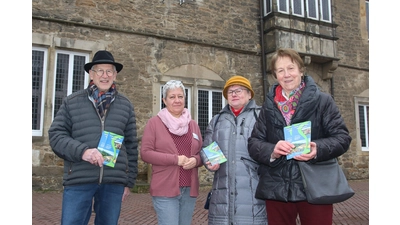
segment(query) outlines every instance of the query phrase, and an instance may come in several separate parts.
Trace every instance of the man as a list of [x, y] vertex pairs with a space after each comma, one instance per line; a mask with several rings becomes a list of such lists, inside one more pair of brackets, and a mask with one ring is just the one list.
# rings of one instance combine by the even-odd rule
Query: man
[[[51, 147], [55, 154], [64, 160], [62, 215], [61, 224], [65, 225], [88, 224], [92, 211], [92, 202], [95, 213], [95, 224], [103, 224], [107, 225], [118, 224], [122, 202], [129, 194], [136, 181], [137, 173], [137, 163], [138, 159], [136, 121], [134, 107], [128, 99], [116, 90], [115, 80], [117, 75], [122, 69], [123, 65], [114, 61], [114, 58], [110, 52], [103, 50], [97, 52], [94, 56], [92, 62], [85, 64], [84, 69], [90, 76], [91, 81], [86, 89], [78, 91], [66, 97], [56, 115], [48, 133]], [[123, 136], [123, 142], [116, 160], [114, 167], [103, 166], [104, 159], [97, 148], [103, 131], [107, 131]]]

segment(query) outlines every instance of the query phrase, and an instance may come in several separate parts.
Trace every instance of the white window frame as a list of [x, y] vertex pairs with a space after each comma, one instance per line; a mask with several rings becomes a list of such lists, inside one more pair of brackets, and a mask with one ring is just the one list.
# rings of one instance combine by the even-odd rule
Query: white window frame
[[365, 11], [366, 17], [366, 26], [368, 34], [368, 39], [369, 37], [369, 0], [364, 1], [366, 2], [366, 13]]
[[216, 89], [211, 89], [199, 88], [198, 91], [208, 91], [209, 100], [211, 100], [208, 103], [208, 108], [212, 110], [209, 110], [208, 113], [208, 121], [210, 121], [215, 114], [214, 115], [212, 111], [214, 100], [212, 97], [212, 93], [215, 92], [220, 92], [222, 97], [221, 101], [221, 105], [222, 105], [220, 110], [227, 104], [226, 99], [223, 97], [222, 90]]
[[[289, 0], [277, 0], [278, 12], [285, 13], [285, 14], [289, 14]], [[285, 4], [286, 6], [286, 11], [283, 9], [281, 9], [281, 2]]]
[[[272, 2], [277, 5], [277, 11], [281, 13], [288, 14], [299, 17], [305, 17], [314, 20], [330, 23], [332, 22], [332, 9], [331, 0], [290, 0], [290, 6], [289, 4], [289, 0], [264, 0], [263, 2], [264, 12], [264, 16], [268, 15], [268, 14], [272, 13]], [[301, 12], [294, 12], [294, 3], [301, 5]], [[267, 12], [267, 4], [270, 4], [271, 8], [269, 12]], [[324, 8], [326, 9], [324, 12]], [[306, 10], [303, 9], [306, 8]]]
[[42, 81], [41, 100], [41, 104], [38, 108], [40, 109], [40, 126], [38, 130], [32, 130], [32, 136], [42, 136], [43, 134], [44, 115], [45, 95], [46, 91], [46, 87], [47, 73], [46, 74], [47, 69], [48, 53], [48, 49], [45, 48], [32, 46], [32, 51], [42, 51], [44, 52], [43, 69], [42, 73], [43, 73]]
[[[320, 11], [320, 15], [321, 21], [328, 22], [330, 23], [332, 19], [331, 8], [331, 0], [319, 0], [320, 5], [319, 9]], [[328, 15], [325, 17], [328, 17], [328, 19], [324, 19], [325, 15], [324, 17], [324, 11], [323, 9], [325, 5], [327, 5], [328, 13], [327, 11]]]
[[[368, 122], [367, 118], [368, 118], [366, 107], [370, 108], [369, 107], [369, 99], [366, 97], [355, 97], [355, 112], [357, 136], [357, 144], [362, 151], [369, 151], [369, 139]], [[362, 146], [361, 137], [361, 130], [362, 130], [360, 126], [361, 122], [362, 119], [364, 122], [363, 124], [365, 125], [364, 129], [365, 133], [364, 135], [366, 139], [366, 146]], [[360, 118], [360, 114], [359, 107], [364, 107], [364, 114], [363, 118]]]
[[[272, 12], [272, 0], [263, 0], [263, 6], [264, 10], [263, 12], [264, 16], [266, 16]], [[269, 8], [267, 8], [267, 5], [269, 5]]]
[[[307, 14], [307, 18], [313, 19], [315, 20], [319, 20], [318, 5], [318, 0], [306, 0], [306, 6]], [[315, 7], [315, 11], [313, 12], [315, 15], [315, 17], [313, 17], [309, 14], [311, 13], [310, 6], [310, 2], [314, 2]]]
[[[221, 89], [203, 88], [199, 88], [197, 91], [197, 96], [199, 96], [199, 91], [204, 91], [208, 92], [208, 110], [207, 121], [208, 122], [204, 123], [206, 121], [199, 121], [200, 116], [199, 113], [200, 111], [198, 107], [199, 107], [199, 99], [197, 99], [196, 105], [197, 105], [196, 109], [198, 114], [197, 115], [197, 121], [200, 127], [200, 129], [202, 133], [203, 139], [204, 137], [205, 131], [207, 127], [213, 116], [221, 111], [223, 107], [227, 104], [226, 100], [224, 97]], [[216, 92], [221, 93], [221, 108], [219, 109], [215, 112], [213, 112], [213, 104], [217, 101], [211, 96]]]
[[[304, 17], [304, 0], [291, 0], [292, 15], [302, 17]], [[294, 4], [295, 2], [300, 3], [301, 9], [301, 13], [299, 14], [295, 14], [294, 11]]]
[[[89, 62], [89, 55], [90, 54], [73, 51], [63, 50], [57, 50], [55, 51], [54, 72], [53, 92], [52, 101], [52, 119], [54, 119], [55, 115], [55, 92], [56, 82], [57, 64], [58, 54], [68, 54], [70, 59], [69, 62], [68, 76], [67, 95], [68, 95], [72, 94], [73, 76], [73, 61], [74, 63], [73, 57], [76, 55], [85, 57], [85, 63]], [[87, 87], [89, 83], [89, 74], [85, 71], [84, 86]]]

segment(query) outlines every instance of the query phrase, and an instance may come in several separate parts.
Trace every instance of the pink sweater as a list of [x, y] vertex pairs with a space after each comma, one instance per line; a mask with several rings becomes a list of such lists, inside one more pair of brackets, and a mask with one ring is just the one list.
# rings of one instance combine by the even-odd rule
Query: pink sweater
[[[152, 164], [152, 175], [150, 185], [150, 192], [151, 196], [174, 197], [180, 195], [179, 183], [178, 151], [170, 134], [161, 120], [158, 116], [153, 116], [147, 123], [143, 133], [140, 150], [140, 155], [142, 160], [147, 163]], [[203, 166], [199, 153], [202, 147], [202, 138], [199, 126], [193, 119], [189, 124], [193, 134], [191, 153], [192, 157], [195, 157], [197, 161], [196, 167], [192, 169], [190, 196], [197, 197], [199, 193], [199, 188], [198, 167]]]

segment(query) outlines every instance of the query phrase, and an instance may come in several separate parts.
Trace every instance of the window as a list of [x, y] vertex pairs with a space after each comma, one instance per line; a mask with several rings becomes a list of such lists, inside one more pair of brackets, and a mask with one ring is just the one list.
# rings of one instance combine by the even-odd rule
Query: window
[[[263, 0], [264, 8], [264, 17], [272, 12], [272, 5], [277, 5], [277, 11], [281, 13], [288, 14], [300, 17], [306, 17], [315, 20], [319, 20], [330, 23], [332, 21], [331, 16], [332, 18], [331, 11], [331, 0], [290, 0], [290, 6], [289, 4], [289, 0]], [[306, 16], [304, 9], [306, 6]]]
[[360, 130], [361, 146], [363, 151], [368, 151], [369, 149], [369, 106], [367, 105], [360, 105], [358, 106], [359, 116], [359, 126]]
[[318, 3], [317, 1], [319, 0], [307, 0], [306, 3], [307, 10], [307, 14], [308, 18], [309, 18], [317, 20], [319, 19], [318, 12]]
[[263, 1], [264, 3], [264, 16], [266, 16], [272, 12], [271, 1], [272, 0], [265, 0]]
[[331, 22], [331, 5], [330, 0], [320, 0], [320, 8], [321, 16], [321, 20], [327, 22]]
[[278, 0], [278, 12], [280, 12], [284, 13], [289, 14], [289, 4], [288, 0]]
[[[220, 90], [198, 89], [197, 94], [198, 98], [194, 101], [197, 101], [197, 121], [204, 139], [204, 133], [209, 123], [213, 116], [219, 112], [225, 105], [225, 99], [222, 94], [222, 91]], [[193, 114], [192, 105], [190, 100], [192, 97], [191, 93], [193, 89], [184, 84], [186, 93], [185, 105], [191, 112], [192, 118], [195, 119]], [[164, 108], [165, 104], [161, 100], [161, 104], [160, 109]], [[160, 95], [162, 99], [162, 85], [160, 89]]]
[[292, 10], [292, 14], [297, 16], [304, 17], [304, 4], [303, 0], [291, 0]]
[[198, 115], [198, 123], [203, 137], [204, 139], [204, 134], [207, 127], [209, 123], [213, 116], [217, 114], [225, 105], [225, 99], [222, 94], [222, 91], [218, 90], [211, 90], [199, 89], [198, 92], [198, 109], [197, 107]]
[[47, 49], [43, 48], [36, 47], [32, 47], [32, 136], [42, 136], [43, 132], [44, 105], [45, 93], [46, 70], [47, 66]]
[[63, 98], [72, 93], [79, 90], [86, 88], [88, 85], [88, 75], [84, 69], [84, 65], [88, 60], [89, 56], [86, 54], [68, 51], [58, 50], [56, 52], [56, 58], [54, 86], [53, 109], [53, 119], [62, 103]]
[[357, 136], [356, 135], [357, 147], [359, 149], [361, 149], [361, 151], [369, 151], [369, 99], [367, 94], [367, 90], [362, 93], [354, 98], [355, 106], [355, 112]]
[[366, 23], [368, 35], [369, 37], [369, 0], [367, 0], [366, 3]]

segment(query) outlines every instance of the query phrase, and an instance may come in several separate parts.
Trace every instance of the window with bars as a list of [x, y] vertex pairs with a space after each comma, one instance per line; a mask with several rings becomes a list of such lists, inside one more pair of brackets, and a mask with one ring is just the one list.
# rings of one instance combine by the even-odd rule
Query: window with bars
[[[222, 90], [198, 89], [197, 92], [197, 99], [195, 100], [197, 104], [197, 121], [195, 117], [194, 119], [198, 122], [203, 139], [204, 137], [204, 133], [207, 127], [209, 122], [215, 114], [217, 114], [225, 105], [225, 99], [222, 94]], [[185, 86], [186, 96], [185, 103], [185, 107], [188, 108], [191, 113], [192, 117], [194, 115], [191, 102], [190, 101], [191, 97], [191, 93], [193, 89]], [[160, 109], [164, 108], [165, 104], [161, 101]], [[160, 95], [162, 100], [162, 85], [160, 91]]]
[[198, 112], [198, 116], [197, 120], [202, 134], [203, 140], [204, 138], [204, 134], [209, 122], [215, 114], [216, 115], [225, 105], [225, 99], [222, 94], [222, 91], [218, 90], [211, 90], [201, 89], [203, 90], [198, 90], [198, 97], [197, 102], [198, 100], [198, 106], [197, 110]]
[[86, 88], [88, 84], [88, 75], [84, 69], [84, 65], [88, 60], [88, 54], [86, 54], [68, 51], [58, 50], [56, 53], [56, 60], [54, 86], [53, 109], [53, 119], [56, 114], [58, 110], [62, 103], [63, 98], [72, 93], [82, 89]]
[[[89, 55], [70, 51], [57, 50], [54, 56], [49, 55], [47, 48], [38, 47], [32, 46], [32, 136], [43, 136], [43, 127], [45, 114], [52, 114], [53, 119], [62, 103], [63, 98], [76, 91], [86, 88], [88, 84], [88, 75], [84, 70], [84, 64], [88, 61]], [[45, 96], [48, 92], [47, 88], [53, 88], [53, 94], [52, 105], [54, 107], [47, 112], [44, 106]], [[48, 70], [47, 62], [50, 57], [55, 57], [54, 73], [47, 74], [47, 68]], [[54, 76], [54, 81], [53, 86], [49, 85], [45, 86], [46, 82], [48, 76]]]
[[272, 4], [277, 4], [277, 11], [281, 13], [289, 14], [300, 17], [305, 17], [315, 20], [320, 20], [326, 22], [331, 22], [331, 0], [291, 0], [289, 3], [289, 0], [263, 0], [264, 8], [264, 17], [271, 13], [273, 10]]
[[359, 106], [358, 104], [359, 120], [359, 125], [361, 144], [362, 150], [367, 151], [369, 150], [369, 105], [364, 105], [360, 104]]
[[45, 89], [44, 87], [46, 78], [47, 56], [47, 49], [44, 48], [32, 47], [32, 136], [42, 136], [43, 132], [43, 125], [44, 105]]

